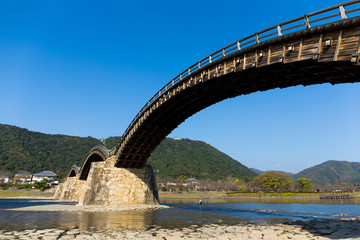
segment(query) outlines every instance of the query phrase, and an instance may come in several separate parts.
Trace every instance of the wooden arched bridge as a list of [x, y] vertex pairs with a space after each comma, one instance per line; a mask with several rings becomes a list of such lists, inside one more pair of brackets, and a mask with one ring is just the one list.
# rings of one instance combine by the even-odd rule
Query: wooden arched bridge
[[298, 17], [263, 30], [241, 39], [209, 55], [188, 68], [168, 83], [149, 100], [132, 121], [115, 149], [110, 151], [103, 146], [98, 146], [92, 149], [86, 157], [80, 170], [75, 166], [71, 169], [68, 180], [58, 189], [56, 196], [60, 199], [72, 199], [83, 205], [95, 204], [117, 206], [121, 204], [158, 203], [158, 198], [155, 177], [151, 166], [145, 164], [152, 152], [168, 134], [186, 119], [201, 110], [222, 100], [254, 92], [299, 85], [351, 83], [360, 81], [360, 0], [354, 0]]
[[290, 86], [329, 83], [333, 84], [358, 82], [360, 78], [359, 53], [360, 19], [359, 15], [360, 9], [359, 0], [354, 0], [304, 15], [268, 28], [241, 39], [211, 54], [188, 68], [168, 83], [148, 101], [133, 120], [125, 132], [115, 151], [117, 167], [142, 167], [152, 152], [169, 133], [190, 116], [209, 106], [225, 99], [245, 94], [277, 88], [285, 88]]
[[168, 134], [186, 119], [201, 110], [222, 100], [259, 91], [301, 85], [308, 85], [326, 83], [334, 84], [360, 82], [360, 74], [359, 55], [360, 49], [360, 0], [353, 0], [295, 18], [268, 28], [241, 39], [209, 55], [188, 68], [168, 83], [153, 96], [138, 113], [127, 128], [115, 150], [110, 152], [102, 147], [92, 149], [86, 158], [79, 173], [82, 180], [86, 180], [92, 162], [104, 161], [108, 156], [115, 155], [115, 167], [121, 167], [140, 168], [144, 165], [153, 151]]

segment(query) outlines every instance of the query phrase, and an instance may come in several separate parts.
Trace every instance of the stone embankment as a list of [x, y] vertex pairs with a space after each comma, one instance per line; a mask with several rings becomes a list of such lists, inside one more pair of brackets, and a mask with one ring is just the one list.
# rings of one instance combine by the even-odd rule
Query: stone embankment
[[72, 239], [91, 240], [118, 239], [134, 239], [138, 240], [143, 239], [166, 240], [195, 239], [210, 239], [214, 240], [243, 239], [297, 239], [301, 240], [312, 239], [360, 239], [360, 230], [358, 221], [337, 221], [325, 222], [311, 221], [309, 222], [296, 222], [289, 224], [258, 225], [250, 224], [242, 224], [231, 226], [212, 224], [201, 226], [193, 225], [189, 227], [181, 229], [165, 229], [155, 226], [147, 230], [134, 230], [130, 229], [108, 230], [102, 230], [90, 229], [86, 230], [76, 229], [56, 229], [36, 230], [14, 231], [0, 231], [0, 239], [31, 239], [54, 240], [68, 240]]

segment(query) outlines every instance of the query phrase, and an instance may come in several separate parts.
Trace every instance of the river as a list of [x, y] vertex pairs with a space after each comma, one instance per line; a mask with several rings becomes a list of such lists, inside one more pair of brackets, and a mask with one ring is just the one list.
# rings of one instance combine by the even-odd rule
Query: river
[[317, 220], [321, 221], [329, 219], [352, 218], [360, 218], [360, 204], [359, 200], [349, 199], [351, 200], [268, 200], [230, 199], [205, 199], [203, 205], [196, 204], [198, 200], [172, 199], [163, 199], [161, 203], [172, 207], [167, 209], [149, 210], [126, 211], [120, 212], [51, 212], [29, 211], [10, 211], [5, 209], [52, 204], [60, 204], [52, 200], [40, 199], [0, 199], [0, 230], [16, 230], [58, 228], [107, 229], [145, 229], [153, 227], [155, 225], [164, 228], [175, 228], [188, 227], [194, 225], [200, 226], [204, 224], [213, 223], [218, 223], [230, 225], [245, 222], [259, 224], [288, 222], [298, 220], [304, 221], [311, 220]]

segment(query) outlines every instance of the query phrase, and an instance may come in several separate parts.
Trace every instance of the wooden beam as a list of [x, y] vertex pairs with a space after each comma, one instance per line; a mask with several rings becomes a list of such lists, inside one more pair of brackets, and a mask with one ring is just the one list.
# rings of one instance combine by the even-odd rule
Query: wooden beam
[[337, 43], [334, 55], [333, 61], [337, 61], [337, 57], [339, 52], [339, 49], [341, 44], [342, 34], [342, 29], [339, 34]]

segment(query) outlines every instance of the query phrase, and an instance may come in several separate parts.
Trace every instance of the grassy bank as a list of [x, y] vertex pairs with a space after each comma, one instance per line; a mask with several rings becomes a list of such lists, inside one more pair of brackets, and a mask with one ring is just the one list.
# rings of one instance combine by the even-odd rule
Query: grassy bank
[[202, 198], [238, 198], [257, 199], [261, 198], [265, 199], [269, 198], [270, 199], [320, 199], [320, 193], [291, 193], [293, 192], [285, 193], [266, 193], [262, 192], [258, 193], [237, 193], [215, 192], [184, 192], [180, 193], [176, 192], [161, 192], [160, 190], [159, 194], [160, 198]]
[[0, 190], [0, 198], [44, 198], [51, 197], [54, 195], [54, 191], [46, 191], [40, 192], [42, 191], [35, 189], [33, 189], [28, 191], [26, 190]]

